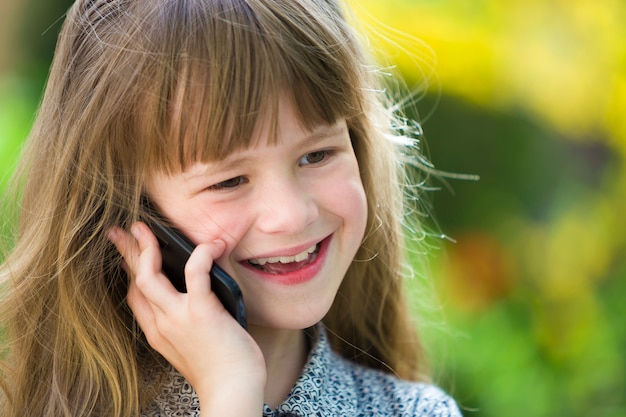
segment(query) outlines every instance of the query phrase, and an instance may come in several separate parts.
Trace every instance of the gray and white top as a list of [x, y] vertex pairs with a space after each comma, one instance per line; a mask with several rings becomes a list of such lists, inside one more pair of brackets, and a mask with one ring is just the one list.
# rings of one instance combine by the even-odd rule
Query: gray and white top
[[[405, 417], [460, 417], [461, 414], [454, 400], [437, 387], [429, 384], [405, 381], [386, 373], [361, 366], [343, 358], [331, 350], [324, 329], [318, 325], [318, 337], [308, 359], [302, 374], [286, 399], [274, 410], [265, 404], [262, 417], [299, 416], [317, 416], [321, 417], [336, 416], [348, 417], [352, 416], [367, 417], [382, 416]], [[155, 401], [142, 415], [145, 417], [200, 416], [199, 400], [190, 384], [172, 368], [170, 374]]]

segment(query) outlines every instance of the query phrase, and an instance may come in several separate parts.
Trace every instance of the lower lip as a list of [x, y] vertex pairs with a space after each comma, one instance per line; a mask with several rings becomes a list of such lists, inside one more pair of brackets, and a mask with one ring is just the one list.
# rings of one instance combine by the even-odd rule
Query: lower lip
[[291, 286], [307, 282], [313, 279], [318, 273], [324, 265], [326, 258], [328, 247], [333, 236], [331, 235], [320, 242], [320, 248], [314, 261], [300, 269], [286, 273], [280, 274], [273, 274], [264, 272], [245, 263], [244, 264], [248, 270], [252, 271], [257, 275], [263, 278], [264, 280], [287, 286]]

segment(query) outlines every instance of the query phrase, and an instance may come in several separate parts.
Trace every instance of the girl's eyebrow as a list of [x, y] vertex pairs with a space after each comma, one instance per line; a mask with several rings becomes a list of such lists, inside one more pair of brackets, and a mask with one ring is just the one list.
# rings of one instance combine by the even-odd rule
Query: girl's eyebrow
[[[247, 155], [237, 155], [237, 152], [227, 156], [222, 160], [218, 160], [206, 163], [203, 163], [193, 167], [183, 174], [184, 178], [189, 180], [206, 175], [208, 173], [213, 173], [231, 170], [235, 170], [248, 164], [253, 158]], [[308, 132], [295, 142], [295, 146], [308, 146], [324, 139], [340, 135], [348, 129], [344, 124], [337, 124], [333, 125], [324, 125]]]
[[331, 137], [336, 136], [343, 133], [347, 128], [345, 124], [335, 124], [333, 125], [323, 125], [323, 127], [315, 129], [302, 138], [301, 144], [308, 144], [323, 139]]
[[234, 157], [231, 155], [222, 160], [217, 160], [198, 164], [191, 169], [182, 174], [185, 180], [193, 180], [197, 178], [202, 178], [207, 175], [219, 174], [220, 172], [234, 170], [246, 165], [252, 158], [248, 156], [242, 156]]

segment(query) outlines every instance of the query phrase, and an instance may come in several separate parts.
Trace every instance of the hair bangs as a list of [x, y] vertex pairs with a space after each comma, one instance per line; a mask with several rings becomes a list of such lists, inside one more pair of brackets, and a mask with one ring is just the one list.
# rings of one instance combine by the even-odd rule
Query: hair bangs
[[[350, 118], [362, 112], [360, 88], [363, 82], [355, 64], [353, 47], [338, 15], [332, 31], [328, 27], [327, 11], [305, 10], [317, 17], [306, 22], [312, 28], [301, 28], [305, 22], [293, 20], [293, 16], [300, 15], [289, 8], [304, 6], [295, 1], [286, 8], [258, 2], [234, 0], [230, 2], [179, 2], [169, 17], [185, 28], [175, 27], [170, 36], [160, 34], [154, 45], [165, 43], [170, 52], [158, 56], [168, 60], [167, 65], [155, 63], [154, 68], [160, 68], [161, 74], [149, 75], [150, 93], [144, 95], [143, 116], [139, 134], [151, 133], [144, 139], [148, 170], [182, 171], [195, 162], [223, 159], [232, 152], [252, 146], [259, 128], [269, 129], [271, 142], [276, 140], [280, 96], [286, 96], [295, 107], [303, 127], [310, 129], [321, 123], [331, 124], [342, 118]], [[185, 38], [175, 38], [174, 33], [185, 34]]]

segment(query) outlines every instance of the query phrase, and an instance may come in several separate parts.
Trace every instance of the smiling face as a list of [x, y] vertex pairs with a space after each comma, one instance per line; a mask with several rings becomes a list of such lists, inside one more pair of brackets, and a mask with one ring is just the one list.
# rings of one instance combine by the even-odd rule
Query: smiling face
[[234, 152], [221, 161], [196, 163], [179, 174], [156, 173], [146, 185], [146, 190], [161, 212], [195, 243], [208, 242], [219, 239], [226, 243], [226, 251], [216, 262], [232, 275], [242, 288], [249, 324], [274, 328], [297, 329], [306, 328], [321, 320], [331, 306], [339, 286], [363, 238], [367, 216], [366, 199], [346, 122], [342, 119], [332, 125], [320, 124], [310, 130], [302, 127], [290, 102], [282, 99], [280, 103], [276, 141], [270, 140], [269, 129], [259, 129], [250, 148]]

